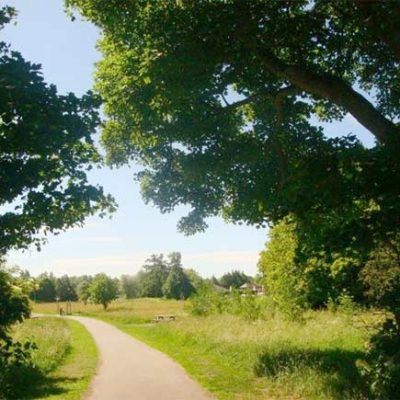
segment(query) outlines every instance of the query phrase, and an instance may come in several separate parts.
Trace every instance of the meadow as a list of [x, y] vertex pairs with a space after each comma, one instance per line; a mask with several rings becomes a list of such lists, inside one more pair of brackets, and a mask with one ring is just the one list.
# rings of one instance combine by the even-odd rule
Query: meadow
[[[112, 303], [106, 312], [99, 306], [91, 304], [72, 303], [73, 314], [86, 315], [101, 319], [167, 354], [176, 360], [198, 381], [219, 399], [233, 399], [237, 400], [254, 399], [367, 399], [368, 395], [366, 386], [355, 364], [362, 361], [366, 350], [365, 345], [380, 318], [371, 312], [360, 311], [354, 312], [308, 311], [299, 321], [288, 320], [278, 315], [272, 316], [266, 320], [250, 321], [238, 316], [225, 314], [197, 317], [190, 314], [190, 304], [185, 304], [181, 301], [154, 299], [138, 299], [134, 300], [119, 300]], [[160, 314], [176, 314], [176, 321], [165, 323], [154, 323], [153, 317]], [[54, 303], [35, 305], [35, 311], [54, 313], [57, 308]]]
[[32, 358], [35, 368], [23, 370], [15, 383], [18, 387], [20, 397], [26, 399], [46, 398], [48, 400], [79, 400], [83, 397], [97, 368], [98, 355], [96, 346], [91, 336], [83, 326], [75, 321], [49, 317], [28, 319], [13, 328], [13, 338], [23, 343], [29, 341], [34, 342], [38, 348], [32, 352]]

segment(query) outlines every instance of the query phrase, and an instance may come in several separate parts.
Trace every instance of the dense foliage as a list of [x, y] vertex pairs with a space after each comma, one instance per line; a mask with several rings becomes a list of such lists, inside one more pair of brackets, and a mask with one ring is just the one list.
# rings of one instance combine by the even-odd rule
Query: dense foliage
[[82, 281], [86, 281], [87, 277], [86, 276], [78, 277], [70, 277], [66, 275], [56, 278], [53, 274], [43, 273], [38, 276], [35, 280], [36, 284], [30, 296], [33, 300], [40, 302], [51, 302], [57, 299], [63, 301], [74, 301], [78, 299], [78, 286]]
[[400, 239], [398, 236], [395, 240], [389, 240], [379, 246], [371, 253], [367, 262], [361, 273], [363, 281], [367, 288], [367, 295], [374, 305], [387, 308], [394, 312], [400, 313]]
[[90, 285], [92, 281], [92, 277], [84, 276], [85, 277], [81, 277], [81, 279], [76, 280], [76, 290], [79, 300], [86, 304], [90, 297]]
[[[25, 248], [33, 242], [39, 246], [44, 235], [50, 232], [56, 233], [74, 225], [82, 223], [87, 216], [97, 212], [101, 214], [114, 210], [114, 203], [111, 197], [104, 194], [102, 188], [88, 183], [87, 171], [101, 164], [101, 158], [93, 143], [92, 136], [100, 122], [98, 110], [100, 103], [99, 97], [90, 92], [79, 98], [71, 93], [64, 95], [58, 94], [55, 86], [46, 84], [43, 79], [40, 66], [26, 61], [20, 53], [11, 50], [4, 42], [0, 42], [0, 203], [2, 209], [0, 216], [0, 255], [12, 248]], [[0, 30], [13, 14], [13, 10], [9, 8], [0, 8]]]
[[50, 302], [55, 300], [57, 296], [56, 289], [56, 278], [51, 274], [44, 273], [38, 276], [36, 280], [37, 280], [37, 284], [34, 291], [33, 291], [31, 296], [33, 300], [41, 302]]
[[29, 317], [30, 311], [28, 296], [22, 292], [21, 287], [17, 286], [14, 277], [0, 266], [0, 336], [0, 340], [4, 339], [8, 337], [7, 331], [11, 325], [17, 322], [21, 322], [25, 318]]
[[297, 236], [295, 232], [295, 224], [288, 221], [282, 221], [270, 232], [270, 239], [266, 245], [266, 250], [261, 253], [258, 266], [264, 277], [267, 292], [281, 309], [293, 316], [304, 307], [306, 301], [304, 273], [303, 269], [299, 266], [295, 259], [297, 247]]
[[[199, 287], [203, 284], [204, 280], [194, 269], [183, 269], [180, 253], [176, 252], [166, 256], [162, 254], [152, 255], [148, 258], [140, 271], [134, 275], [123, 275], [119, 278], [108, 278], [113, 280], [119, 296], [127, 298], [148, 297], [187, 298]], [[86, 275], [78, 276], [66, 276], [56, 277], [51, 273], [44, 272], [33, 279], [28, 272], [18, 270], [21, 277], [19, 286], [29, 286], [29, 297], [36, 302], [73, 301], [79, 300], [84, 303], [95, 301], [92, 292], [94, 277]], [[233, 271], [232, 274], [246, 275], [237, 271]], [[99, 275], [104, 277], [104, 273]]]
[[191, 294], [195, 292], [195, 287], [191, 284], [190, 280], [180, 265], [173, 265], [170, 269], [166, 280], [162, 288], [163, 294], [166, 298], [180, 299], [184, 299], [188, 298]]
[[364, 286], [360, 278], [361, 265], [360, 260], [349, 257], [342, 257], [339, 253], [328, 258], [325, 253], [320, 253], [318, 257], [313, 257], [305, 259], [298, 256], [301, 245], [296, 228], [296, 222], [291, 218], [285, 218], [271, 229], [265, 249], [261, 252], [258, 267], [263, 276], [262, 280], [265, 284], [267, 291], [281, 309], [285, 309], [290, 313], [300, 309], [309, 307], [313, 308], [326, 307], [329, 301], [336, 302], [342, 294], [347, 294], [357, 301], [361, 302], [365, 299]]
[[138, 283], [138, 276], [122, 275], [120, 279], [120, 282], [121, 290], [124, 295], [127, 299], [131, 299], [137, 297], [138, 295], [139, 288]]
[[23, 344], [12, 339], [9, 331], [14, 323], [21, 322], [30, 315], [30, 309], [28, 297], [21, 286], [18, 286], [19, 280], [10, 273], [4, 269], [4, 265], [2, 260], [0, 260], [0, 399], [18, 398], [18, 393], [21, 375], [21, 370], [26, 369], [32, 369], [31, 354], [35, 347], [34, 343], [28, 342]]
[[379, 400], [396, 399], [400, 392], [400, 321], [399, 314], [395, 314], [394, 318], [389, 318], [380, 329], [372, 338], [369, 347], [366, 364], [362, 364], [363, 371], [370, 384], [373, 398]]
[[191, 277], [198, 285], [199, 281], [199, 276], [193, 271], [189, 271], [189, 275], [182, 267], [180, 252], [172, 252], [165, 258], [163, 254], [157, 255], [151, 255], [146, 261], [141, 271], [136, 275], [137, 295], [141, 297], [163, 297], [180, 299], [181, 298], [186, 298], [195, 291], [195, 286], [192, 281]]
[[169, 268], [167, 262], [164, 258], [163, 254], [159, 255], [151, 255], [146, 261], [143, 267], [144, 272], [141, 276], [140, 283], [140, 295], [144, 297], [163, 297], [162, 288], [168, 276]]
[[93, 279], [91, 283], [89, 288], [90, 298], [95, 304], [101, 304], [105, 310], [111, 302], [117, 298], [118, 294], [118, 283], [113, 279], [109, 277], [105, 274], [97, 274]]
[[71, 282], [69, 276], [65, 275], [56, 280], [56, 293], [59, 300], [64, 301], [74, 301], [78, 300], [78, 297], [75, 289]]
[[[222, 214], [226, 219], [257, 225], [278, 221], [289, 214], [296, 215], [298, 229], [302, 231], [303, 251], [318, 252], [321, 248], [340, 252], [374, 246], [374, 241], [396, 233], [399, 228], [399, 130], [396, 122], [399, 116], [398, 44], [400, 17], [397, 1], [371, 2], [359, 0], [244, 1], [240, 0], [124, 1], [66, 0], [67, 5], [75, 7], [103, 31], [100, 47], [104, 56], [97, 69], [97, 89], [104, 99], [105, 111], [109, 118], [103, 129], [103, 139], [110, 163], [119, 165], [132, 160], [141, 162], [145, 168], [139, 175], [145, 200], [153, 202], [165, 213], [181, 203], [191, 206], [193, 210], [178, 224], [183, 231], [190, 233], [206, 228], [205, 217]], [[375, 136], [377, 145], [368, 149], [347, 132], [337, 131], [338, 139], [326, 138], [321, 127], [312, 125], [311, 116], [323, 121], [341, 120], [348, 113]]]

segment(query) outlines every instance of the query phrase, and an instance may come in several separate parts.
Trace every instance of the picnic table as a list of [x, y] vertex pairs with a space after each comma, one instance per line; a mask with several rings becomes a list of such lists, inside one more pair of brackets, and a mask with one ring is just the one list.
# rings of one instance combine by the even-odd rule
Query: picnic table
[[154, 322], [163, 322], [174, 321], [176, 319], [175, 315], [168, 314], [170, 315], [156, 315], [154, 319]]

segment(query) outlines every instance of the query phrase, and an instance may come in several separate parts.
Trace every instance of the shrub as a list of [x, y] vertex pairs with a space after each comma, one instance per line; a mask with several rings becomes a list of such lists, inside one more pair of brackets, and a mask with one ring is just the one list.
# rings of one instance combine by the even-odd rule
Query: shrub
[[394, 240], [389, 241], [383, 245], [376, 248], [370, 255], [369, 259], [361, 273], [361, 277], [367, 288], [367, 296], [374, 305], [387, 308], [393, 311], [400, 307], [400, 237]]
[[241, 298], [241, 302], [240, 315], [241, 315], [245, 318], [252, 321], [260, 319], [261, 315], [261, 309], [260, 304], [255, 296], [249, 293], [244, 295]]
[[200, 315], [205, 316], [213, 314], [217, 314], [226, 313], [243, 317], [249, 320], [255, 320], [262, 319], [270, 310], [271, 302], [264, 297], [255, 296], [249, 292], [244, 294], [237, 290], [233, 290], [229, 293], [218, 293], [214, 288], [212, 284], [205, 284], [199, 288], [196, 294], [191, 297], [192, 313], [195, 315]]
[[26, 386], [30, 384], [41, 374], [36, 368], [32, 360], [32, 351], [37, 348], [35, 344], [31, 342], [26, 342], [23, 344], [17, 341], [13, 341], [8, 337], [0, 342], [0, 399], [17, 399], [21, 397]]
[[214, 313], [219, 313], [223, 311], [224, 307], [224, 301], [219, 293], [214, 289], [213, 284], [209, 283], [205, 283], [200, 286], [195, 294], [191, 296], [192, 313], [195, 315], [204, 316], [210, 315]]
[[366, 378], [370, 386], [372, 398], [378, 400], [397, 399], [400, 393], [400, 314], [398, 313], [392, 318], [388, 318], [377, 333], [372, 337], [369, 346], [366, 362], [360, 364], [361, 371]]
[[33, 366], [31, 359], [31, 352], [36, 346], [29, 342], [22, 344], [19, 342], [13, 342], [9, 334], [9, 329], [11, 325], [29, 316], [30, 312], [28, 297], [23, 292], [21, 288], [17, 286], [17, 282], [12, 275], [4, 270], [0, 270], [0, 399], [20, 398], [19, 389], [23, 388], [32, 373], [34, 373]]
[[337, 300], [337, 311], [340, 311], [345, 314], [353, 314], [358, 311], [360, 307], [354, 300], [353, 296], [351, 296], [345, 289], [339, 296]]
[[23, 293], [22, 289], [17, 286], [13, 276], [4, 270], [0, 270], [0, 339], [4, 339], [7, 338], [7, 329], [16, 322], [21, 322], [24, 318], [29, 317], [30, 311], [28, 297]]

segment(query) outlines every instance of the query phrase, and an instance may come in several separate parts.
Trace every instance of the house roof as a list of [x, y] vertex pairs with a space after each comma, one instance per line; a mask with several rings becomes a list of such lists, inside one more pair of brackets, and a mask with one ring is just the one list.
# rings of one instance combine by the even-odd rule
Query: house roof
[[241, 284], [240, 289], [245, 289], [258, 290], [262, 290], [263, 288], [263, 286], [255, 284], [256, 283], [246, 283], [242, 285]]

